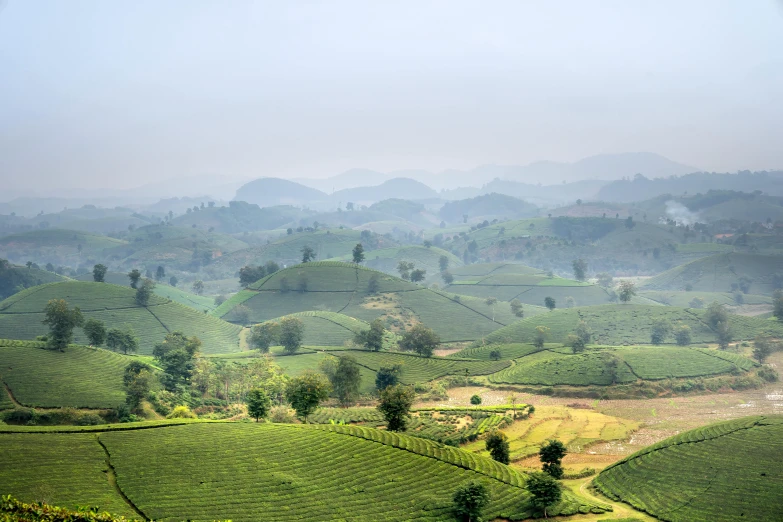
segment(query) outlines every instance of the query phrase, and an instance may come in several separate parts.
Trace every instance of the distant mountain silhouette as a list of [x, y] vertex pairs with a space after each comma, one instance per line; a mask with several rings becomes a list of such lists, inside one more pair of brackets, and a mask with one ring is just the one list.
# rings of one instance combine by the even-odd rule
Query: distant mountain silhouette
[[328, 197], [325, 193], [289, 180], [277, 178], [261, 178], [247, 183], [238, 189], [234, 200], [257, 204], [262, 207], [281, 205], [311, 205], [326, 201]]
[[438, 196], [437, 192], [428, 186], [418, 181], [408, 178], [394, 178], [376, 186], [364, 187], [360, 187], [338, 191], [331, 196], [332, 202], [352, 202], [355, 204], [370, 204], [387, 199], [394, 198], [412, 200], [420, 199], [437, 198]]

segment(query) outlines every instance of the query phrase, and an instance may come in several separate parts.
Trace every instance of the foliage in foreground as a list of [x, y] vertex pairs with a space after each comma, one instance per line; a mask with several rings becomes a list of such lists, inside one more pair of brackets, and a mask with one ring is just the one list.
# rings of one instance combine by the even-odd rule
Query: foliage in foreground
[[106, 512], [99, 512], [94, 508], [81, 508], [75, 511], [40, 503], [27, 504], [16, 499], [11, 496], [3, 496], [0, 500], [0, 522], [117, 522], [132, 521], [123, 517], [116, 517]]

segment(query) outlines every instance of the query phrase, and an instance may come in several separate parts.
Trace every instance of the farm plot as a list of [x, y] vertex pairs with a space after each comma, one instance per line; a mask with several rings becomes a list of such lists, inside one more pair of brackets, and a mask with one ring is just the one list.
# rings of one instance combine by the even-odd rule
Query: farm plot
[[[86, 319], [93, 318], [103, 321], [107, 328], [132, 328], [139, 340], [139, 354], [150, 354], [155, 344], [161, 342], [168, 332], [180, 331], [188, 335], [195, 335], [202, 340], [202, 353], [225, 353], [238, 350], [240, 327], [182, 305], [154, 295], [147, 307], [138, 306], [135, 302], [135, 292], [130, 288], [111, 284], [69, 281], [38, 286], [25, 290], [0, 303], [0, 338], [31, 340], [48, 332], [48, 327], [42, 323], [44, 317], [43, 310], [50, 299], [64, 299], [72, 306], [79, 306]], [[81, 329], [74, 330], [74, 341], [79, 344], [87, 344], [88, 340]]]
[[740, 369], [749, 369], [755, 366], [753, 361], [737, 356], [736, 363], [721, 357], [716, 350], [702, 350], [674, 347], [643, 347], [617, 350], [617, 355], [628, 364], [635, 375], [642, 379], [649, 380], [656, 380], [668, 378], [679, 378], [714, 375], [726, 373]]
[[500, 352], [500, 360], [506, 360], [515, 359], [523, 357], [542, 350], [530, 344], [513, 343], [507, 344], [489, 344], [481, 346], [467, 348], [446, 357], [448, 358], [467, 359], [486, 360], [484, 361], [492, 360], [490, 354], [496, 351]]
[[310, 311], [293, 314], [285, 317], [293, 317], [299, 319], [304, 325], [304, 335], [303, 344], [313, 346], [342, 346], [353, 339], [356, 333], [370, 327], [367, 323], [348, 316], [331, 312], [314, 312]]
[[[526, 493], [520, 489], [525, 477], [491, 460], [422, 439], [365, 428], [342, 426], [301, 426], [260, 424], [194, 424], [161, 429], [102, 433], [99, 438], [107, 446], [117, 473], [117, 482], [127, 496], [151, 519], [297, 520], [357, 519], [372, 520], [445, 520], [451, 517], [451, 495], [455, 485], [469, 479], [479, 479], [491, 490], [493, 500], [487, 510], [487, 516], [520, 519], [527, 515]], [[564, 513], [599, 507], [586, 504], [569, 493], [555, 510]]]
[[37, 433], [33, 434], [0, 434], [0, 443], [3, 449], [0, 453], [0, 490], [25, 502], [42, 501], [73, 509], [79, 506], [98, 506], [100, 510], [135, 518], [136, 514], [112, 487], [107, 479], [106, 455], [93, 434], [54, 434]]
[[783, 469], [778, 465], [783, 448], [783, 417], [748, 417], [703, 427], [672, 437], [629, 456], [604, 470], [593, 482], [598, 489], [612, 499], [624, 501], [661, 519], [672, 522], [725, 522], [738, 520], [775, 521], [783, 519], [783, 503], [780, 492], [783, 487]]
[[538, 353], [516, 360], [515, 364], [495, 374], [489, 376], [490, 381], [496, 383], [520, 384], [550, 386], [563, 385], [581, 386], [596, 385], [606, 386], [615, 383], [634, 382], [636, 378], [627, 365], [617, 361], [610, 352], [590, 353], [571, 355], [561, 354], [547, 351]]
[[0, 340], [0, 378], [10, 389], [17, 401], [25, 406], [36, 407], [112, 408], [124, 403], [123, 374], [124, 368], [134, 359], [105, 350], [72, 345], [62, 352], [45, 349], [41, 343]]

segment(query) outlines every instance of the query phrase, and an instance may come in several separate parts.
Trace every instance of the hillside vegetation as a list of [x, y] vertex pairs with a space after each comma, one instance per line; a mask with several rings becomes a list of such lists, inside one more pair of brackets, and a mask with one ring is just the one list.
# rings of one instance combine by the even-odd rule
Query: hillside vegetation
[[[134, 514], [101, 473], [108, 461], [116, 475], [117, 487], [145, 518], [189, 520], [311, 520], [344, 519], [385, 520], [452, 520], [451, 496], [456, 486], [467, 480], [480, 480], [490, 491], [492, 500], [485, 513], [488, 518], [525, 519], [530, 513], [523, 474], [487, 458], [419, 438], [362, 427], [219, 423], [199, 423], [150, 429], [59, 434], [7, 433], [0, 436], [5, 451], [0, 454], [0, 481], [8, 491], [24, 501], [35, 497], [36, 477], [46, 470], [52, 502], [71, 508], [74, 504], [97, 505], [119, 514]], [[553, 514], [572, 514], [581, 511], [603, 512], [605, 508], [585, 501], [566, 491], [562, 502], [549, 511]]]
[[[242, 305], [249, 315], [249, 323], [256, 323], [303, 311], [327, 311], [336, 312], [369, 322], [378, 317], [383, 318], [389, 328], [404, 328], [420, 322], [433, 329], [445, 341], [474, 340], [504, 326], [499, 313], [493, 321], [492, 306], [436, 291], [361, 266], [335, 262], [311, 262], [281, 270], [251, 285], [228, 300], [214, 311], [214, 315], [229, 321], [237, 321], [238, 306]], [[370, 280], [377, 282], [377, 291], [371, 293]], [[508, 312], [504, 312], [509, 321], [512, 315]]]
[[729, 253], [715, 255], [693, 261], [671, 269], [651, 278], [644, 283], [644, 288], [651, 290], [685, 290], [687, 286], [694, 291], [717, 292], [728, 292], [738, 289], [743, 277], [747, 279], [747, 294], [771, 294], [776, 287], [783, 283], [783, 256], [740, 253]]
[[[85, 318], [93, 318], [103, 321], [107, 328], [118, 328], [131, 327], [139, 340], [139, 354], [149, 354], [156, 343], [160, 343], [168, 332], [180, 331], [190, 336], [195, 335], [201, 339], [203, 353], [225, 353], [239, 350], [240, 327], [174, 302], [169, 301], [154, 295], [147, 306], [139, 306], [135, 300], [135, 291], [130, 288], [106, 283], [97, 283], [68, 281], [37, 286], [14, 295], [0, 303], [0, 338], [33, 339], [48, 332], [48, 327], [42, 323], [44, 316], [43, 311], [48, 301], [54, 299], [64, 299], [72, 306], [79, 306]], [[87, 339], [78, 327], [74, 332], [74, 341], [78, 344], [87, 344]]]
[[99, 235], [74, 230], [58, 229], [31, 230], [30, 231], [6, 236], [0, 238], [0, 258], [5, 258], [18, 263], [24, 263], [30, 259], [41, 265], [51, 262], [55, 265], [77, 265], [83, 260], [93, 258], [102, 259], [112, 250], [125, 244], [123, 241]]
[[[428, 276], [436, 276], [440, 270], [440, 256], [446, 256], [450, 267], [459, 267], [463, 265], [462, 261], [451, 253], [436, 247], [417, 246], [410, 246], [386, 248], [366, 252], [364, 266], [393, 275], [398, 275], [398, 265], [400, 261], [413, 262], [416, 268], [426, 270]], [[352, 255], [347, 255], [335, 261], [351, 261]]]
[[783, 502], [779, 493], [783, 487], [783, 471], [778, 464], [783, 436], [783, 417], [764, 416], [743, 418], [701, 427], [675, 436], [653, 445], [623, 459], [603, 471], [594, 481], [596, 487], [612, 499], [621, 500], [662, 520], [673, 522], [717, 522], [742, 520], [777, 521], [783, 519]]

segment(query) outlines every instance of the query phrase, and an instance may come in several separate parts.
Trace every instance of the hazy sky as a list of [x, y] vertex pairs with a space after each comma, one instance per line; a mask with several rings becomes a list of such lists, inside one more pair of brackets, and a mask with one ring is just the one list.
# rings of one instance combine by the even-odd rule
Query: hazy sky
[[405, 168], [469, 168], [483, 163], [522, 164], [544, 159], [571, 161], [597, 153], [651, 151], [709, 171], [783, 168], [783, 10], [776, 0], [460, 1], [238, 1], [0, 0], [0, 187], [135, 186], [165, 178], [216, 173], [228, 180], [265, 176], [328, 176], [354, 166], [386, 170]]

